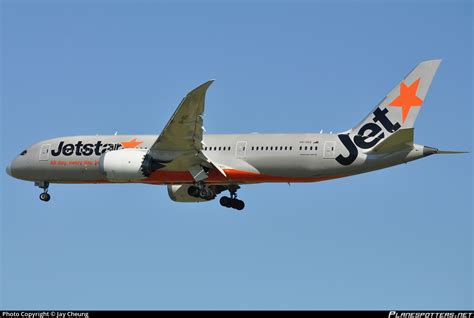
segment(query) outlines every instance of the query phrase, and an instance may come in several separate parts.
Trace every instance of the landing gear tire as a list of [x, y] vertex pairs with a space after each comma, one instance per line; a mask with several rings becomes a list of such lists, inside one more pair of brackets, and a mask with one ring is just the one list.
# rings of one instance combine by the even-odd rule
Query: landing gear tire
[[210, 190], [204, 187], [200, 190], [199, 195], [199, 196], [201, 199], [210, 200], [212, 196], [212, 195]]
[[193, 197], [202, 199], [207, 201], [212, 200], [216, 197], [216, 193], [213, 187], [211, 186], [205, 186], [205, 185], [201, 183], [196, 186], [190, 186], [187, 191], [189, 195]]
[[50, 201], [51, 197], [47, 192], [43, 192], [45, 193], [41, 193], [39, 197], [40, 199], [41, 200], [46, 202]]
[[237, 199], [237, 191], [240, 187], [237, 185], [231, 185], [227, 187], [228, 191], [229, 189], [230, 197], [225, 196], [221, 197], [220, 202], [221, 205], [228, 208], [232, 208], [240, 211], [244, 209], [245, 205], [244, 201], [240, 200]]
[[239, 210], [243, 210], [245, 206], [245, 203], [242, 201], [234, 198], [230, 198], [225, 196], [223, 197], [221, 197], [220, 202], [221, 205], [228, 208], [232, 208], [241, 211]]
[[227, 208], [231, 208], [232, 206], [232, 199], [228, 197], [224, 196], [220, 198], [220, 204], [225, 207]]
[[193, 197], [200, 197], [200, 189], [196, 186], [190, 186], [188, 189], [188, 194]]
[[232, 209], [233, 208], [237, 210], [239, 210], [239, 211], [244, 209], [245, 205], [244, 201], [236, 199], [233, 199], [231, 202]]

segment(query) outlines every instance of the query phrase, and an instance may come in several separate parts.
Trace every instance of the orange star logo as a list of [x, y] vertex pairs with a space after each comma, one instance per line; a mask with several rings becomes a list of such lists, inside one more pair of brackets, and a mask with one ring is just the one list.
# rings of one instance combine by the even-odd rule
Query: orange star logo
[[401, 107], [402, 109], [402, 123], [404, 123], [412, 106], [413, 107], [418, 107], [422, 106], [423, 102], [416, 94], [419, 85], [420, 79], [419, 78], [409, 86], [402, 82], [400, 84], [400, 95], [393, 100], [388, 106]]
[[124, 148], [134, 148], [143, 143], [144, 142], [138, 141], [137, 142], [137, 138], [135, 138], [129, 141], [120, 142], [120, 143], [123, 147]]

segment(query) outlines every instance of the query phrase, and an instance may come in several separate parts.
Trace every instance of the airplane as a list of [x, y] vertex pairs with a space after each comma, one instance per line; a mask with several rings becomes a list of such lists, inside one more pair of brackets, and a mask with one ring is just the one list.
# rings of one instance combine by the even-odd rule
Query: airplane
[[108, 135], [61, 137], [39, 142], [22, 151], [5, 169], [11, 177], [33, 182], [43, 190], [39, 198], [46, 202], [50, 200], [49, 185], [53, 183], [66, 184], [138, 183], [167, 186], [169, 197], [176, 202], [200, 202], [213, 200], [222, 192], [229, 191], [229, 196], [222, 196], [219, 201], [222, 206], [240, 211], [245, 207], [244, 201], [237, 199], [237, 191], [242, 185], [260, 183], [276, 183], [317, 182], [356, 175], [405, 163], [435, 154], [463, 153], [460, 151], [444, 151], [414, 143], [414, 124], [441, 60], [428, 60], [417, 65], [400, 83], [396, 85], [362, 121], [351, 129], [335, 134], [312, 133], [308, 134], [205, 134], [203, 119], [206, 92], [213, 80], [204, 83], [187, 94], [183, 99], [160, 135]]

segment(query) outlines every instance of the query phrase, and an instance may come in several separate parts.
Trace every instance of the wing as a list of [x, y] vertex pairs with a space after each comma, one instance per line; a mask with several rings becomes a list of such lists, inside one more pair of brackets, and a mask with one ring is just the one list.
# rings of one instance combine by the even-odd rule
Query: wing
[[203, 145], [202, 141], [204, 131], [203, 122], [203, 118], [205, 102], [205, 95], [208, 88], [214, 81], [210, 80], [191, 91], [184, 97], [180, 104], [160, 135], [151, 147], [145, 158], [143, 169], [146, 175], [150, 175], [154, 171], [158, 169], [177, 171], [189, 171], [196, 181], [201, 181], [207, 178], [207, 174], [210, 169], [215, 168], [226, 176], [223, 170], [212, 162], [201, 152]]
[[208, 88], [214, 81], [210, 80], [191, 91], [185, 96], [164, 129], [151, 148], [152, 152], [161, 150], [170, 151], [200, 151], [202, 148], [202, 139], [204, 130], [203, 123], [203, 117], [205, 101], [205, 95]]

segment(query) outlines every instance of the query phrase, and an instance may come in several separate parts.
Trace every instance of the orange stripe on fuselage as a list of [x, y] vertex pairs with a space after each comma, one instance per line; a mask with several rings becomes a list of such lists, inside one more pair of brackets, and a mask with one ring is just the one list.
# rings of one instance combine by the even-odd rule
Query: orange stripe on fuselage
[[[208, 177], [203, 182], [207, 184], [242, 184], [265, 183], [291, 183], [316, 182], [330, 180], [345, 177], [345, 175], [335, 176], [305, 177], [290, 177], [266, 175], [262, 174], [232, 169], [223, 169], [228, 177], [224, 177], [221, 173], [216, 170], [210, 171]], [[168, 171], [155, 171], [150, 177], [143, 180], [128, 182], [113, 182], [106, 180], [64, 182], [64, 183], [85, 184], [106, 184], [113, 183], [117, 184], [124, 183], [140, 183], [160, 185], [169, 184], [191, 184], [196, 183], [190, 173], [186, 171], [180, 171], [176, 172]]]
[[[342, 176], [332, 176], [310, 177], [294, 177], [274, 176], [232, 169], [223, 169], [228, 177], [224, 177], [219, 171], [215, 170], [210, 171], [207, 179], [203, 180], [207, 184], [219, 184], [236, 183], [240, 184], [274, 182], [272, 183], [285, 182], [293, 183], [298, 182], [313, 182], [329, 180], [344, 177]], [[177, 184], [187, 184], [194, 183], [194, 179], [190, 173], [186, 171], [177, 172], [163, 171], [155, 171], [150, 177], [140, 182], [142, 183], [159, 184], [166, 184], [170, 183]]]

